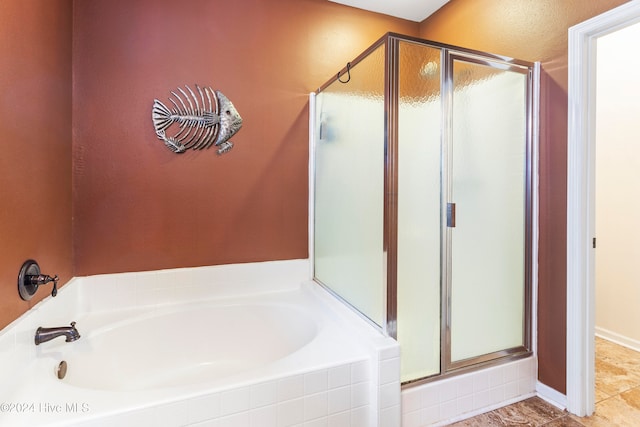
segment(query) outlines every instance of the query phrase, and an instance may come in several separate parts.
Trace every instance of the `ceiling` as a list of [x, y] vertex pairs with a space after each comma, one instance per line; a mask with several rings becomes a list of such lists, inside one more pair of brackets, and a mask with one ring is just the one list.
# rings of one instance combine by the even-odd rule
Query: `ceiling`
[[374, 12], [380, 13], [418, 22], [421, 22], [440, 8], [450, 0], [329, 0], [334, 2]]

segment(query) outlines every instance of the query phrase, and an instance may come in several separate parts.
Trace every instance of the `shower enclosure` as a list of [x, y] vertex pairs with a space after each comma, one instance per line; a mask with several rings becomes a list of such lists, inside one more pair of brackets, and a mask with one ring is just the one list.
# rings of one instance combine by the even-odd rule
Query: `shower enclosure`
[[532, 222], [532, 191], [534, 144], [533, 109], [537, 75], [537, 64], [388, 33], [311, 96], [311, 121], [313, 188], [311, 248], [315, 280], [354, 308], [401, 344], [401, 376], [404, 383], [428, 380], [531, 354]]

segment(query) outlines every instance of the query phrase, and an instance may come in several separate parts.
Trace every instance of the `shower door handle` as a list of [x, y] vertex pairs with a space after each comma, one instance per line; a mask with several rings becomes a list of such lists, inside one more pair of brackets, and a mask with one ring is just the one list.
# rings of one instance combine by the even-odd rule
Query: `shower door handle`
[[456, 204], [454, 203], [447, 203], [446, 213], [446, 217], [447, 227], [452, 228], [456, 227]]

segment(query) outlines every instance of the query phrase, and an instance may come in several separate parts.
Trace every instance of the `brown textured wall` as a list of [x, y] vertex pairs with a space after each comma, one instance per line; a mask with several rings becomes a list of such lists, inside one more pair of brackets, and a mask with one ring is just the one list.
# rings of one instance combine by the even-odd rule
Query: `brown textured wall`
[[0, 131], [2, 135], [0, 161], [0, 329], [6, 325], [48, 294], [51, 286], [43, 287], [30, 302], [21, 301], [17, 291], [17, 276], [22, 263], [29, 258], [36, 258], [45, 274], [58, 274], [63, 282], [68, 281], [72, 276], [71, 240], [71, 0], [1, 0], [0, 6]]
[[[77, 275], [307, 257], [307, 229], [308, 95], [388, 30], [417, 35], [419, 24], [354, 9], [323, 0], [244, 0], [238, 3], [209, 0], [95, 0], [74, 2], [73, 27], [73, 124], [74, 256]], [[213, 150], [175, 155], [156, 138], [150, 117], [154, 97], [166, 102], [170, 91], [183, 84], [211, 85], [229, 97], [244, 119], [243, 129], [232, 139], [236, 145], [231, 152], [218, 158]]]
[[576, 24], [622, 4], [625, 0], [451, 0], [448, 4], [421, 24], [420, 34], [423, 38], [505, 55], [531, 61], [540, 61], [542, 66], [540, 132], [540, 215], [538, 308], [538, 334], [539, 380], [562, 393], [566, 393], [566, 216], [567, 98], [568, 28]]

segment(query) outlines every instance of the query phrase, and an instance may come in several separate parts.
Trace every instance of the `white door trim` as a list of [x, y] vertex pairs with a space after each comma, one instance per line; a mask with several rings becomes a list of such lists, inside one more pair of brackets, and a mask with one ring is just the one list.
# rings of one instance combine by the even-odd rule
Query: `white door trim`
[[567, 203], [567, 399], [567, 411], [580, 416], [591, 415], [594, 409], [595, 365], [594, 321], [595, 309], [594, 251], [592, 245], [595, 228], [595, 185], [594, 181], [595, 157], [595, 126], [596, 54], [597, 38], [636, 23], [640, 21], [640, 0], [634, 0], [577, 25], [569, 29], [568, 88], [568, 166]]

